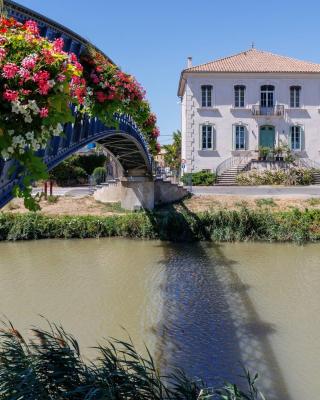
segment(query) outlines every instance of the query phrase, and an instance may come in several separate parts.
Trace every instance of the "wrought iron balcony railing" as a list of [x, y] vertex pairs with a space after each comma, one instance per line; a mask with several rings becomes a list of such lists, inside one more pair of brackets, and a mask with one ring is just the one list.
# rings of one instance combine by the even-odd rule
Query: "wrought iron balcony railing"
[[264, 107], [259, 104], [257, 105], [253, 105], [252, 108], [252, 114], [256, 116], [280, 116], [280, 117], [284, 115], [285, 108], [284, 105], [279, 105], [279, 104], [272, 107]]

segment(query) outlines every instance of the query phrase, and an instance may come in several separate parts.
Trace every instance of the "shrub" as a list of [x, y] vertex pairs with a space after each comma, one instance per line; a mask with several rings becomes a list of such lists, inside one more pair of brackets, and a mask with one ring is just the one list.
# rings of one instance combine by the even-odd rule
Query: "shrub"
[[79, 155], [75, 156], [74, 161], [75, 165], [84, 169], [87, 174], [88, 175], [92, 175], [93, 171], [98, 167], [102, 167], [105, 165], [107, 158], [104, 154], [90, 154], [88, 155]]
[[104, 182], [105, 182], [106, 178], [106, 173], [107, 175], [106, 169], [103, 167], [97, 167], [93, 172], [92, 176], [95, 183], [96, 184], [98, 185]]
[[214, 173], [207, 171], [198, 171], [200, 172], [191, 173], [187, 173], [183, 175], [182, 180], [183, 184], [186, 185], [190, 185], [190, 183], [195, 186], [209, 186], [214, 184], [216, 180], [216, 176]]
[[270, 170], [264, 170], [260, 171], [256, 170], [252, 170], [247, 172], [241, 173], [236, 177], [236, 182], [240, 185], [311, 185], [314, 181], [313, 170], [311, 169], [293, 167], [288, 169]]
[[85, 183], [87, 180], [87, 174], [85, 170], [81, 167], [77, 165], [77, 156], [72, 156], [64, 161], [56, 167], [50, 172], [50, 179], [55, 180], [59, 186], [65, 186]]
[[102, 155], [93, 154], [89, 155], [74, 155], [65, 160], [50, 172], [50, 179], [54, 180], [61, 186], [65, 186], [84, 183], [87, 181], [88, 175], [92, 175], [95, 168], [99, 167], [103, 167], [106, 161], [106, 156]]

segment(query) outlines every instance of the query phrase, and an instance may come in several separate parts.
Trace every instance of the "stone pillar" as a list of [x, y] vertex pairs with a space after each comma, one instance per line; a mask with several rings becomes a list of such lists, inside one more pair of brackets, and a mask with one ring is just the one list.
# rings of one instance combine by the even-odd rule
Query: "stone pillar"
[[152, 178], [144, 177], [132, 176], [134, 177], [123, 177], [121, 180], [121, 204], [122, 208], [129, 210], [133, 210], [144, 209], [152, 210], [154, 207], [154, 182]]

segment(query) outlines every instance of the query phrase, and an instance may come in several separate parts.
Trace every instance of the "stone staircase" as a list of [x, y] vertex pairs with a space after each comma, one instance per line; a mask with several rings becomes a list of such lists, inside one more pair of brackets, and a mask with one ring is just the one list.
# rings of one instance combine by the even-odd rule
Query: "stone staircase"
[[155, 180], [155, 205], [160, 205], [173, 203], [179, 201], [188, 196], [189, 192], [186, 188], [179, 184], [173, 183], [169, 180], [159, 179], [159, 178]]
[[237, 184], [236, 181], [236, 176], [240, 173], [247, 169], [248, 165], [250, 162], [249, 160], [248, 162], [244, 162], [239, 164], [232, 165], [221, 173], [217, 178], [217, 182], [216, 185], [221, 186], [232, 186]]
[[316, 185], [320, 185], [320, 172], [319, 170], [315, 170], [313, 173], [314, 179], [314, 184]]

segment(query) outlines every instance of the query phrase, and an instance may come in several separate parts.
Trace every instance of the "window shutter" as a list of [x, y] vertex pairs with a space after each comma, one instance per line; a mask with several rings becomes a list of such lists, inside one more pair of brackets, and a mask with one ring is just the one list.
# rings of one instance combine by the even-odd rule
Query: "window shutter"
[[300, 127], [301, 131], [300, 144], [300, 149], [301, 151], [305, 149], [305, 131], [304, 126], [302, 126]]
[[288, 145], [290, 150], [292, 150], [292, 139], [291, 141], [292, 136], [293, 126], [290, 126], [288, 138]]
[[236, 137], [235, 130], [236, 132], [236, 125], [232, 125], [232, 150], [235, 151], [236, 149], [235, 139]]
[[249, 131], [246, 125], [245, 128], [245, 150], [248, 150], [249, 148]]

